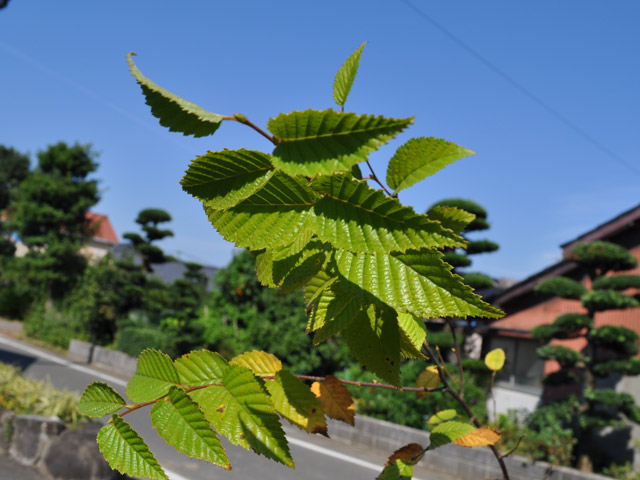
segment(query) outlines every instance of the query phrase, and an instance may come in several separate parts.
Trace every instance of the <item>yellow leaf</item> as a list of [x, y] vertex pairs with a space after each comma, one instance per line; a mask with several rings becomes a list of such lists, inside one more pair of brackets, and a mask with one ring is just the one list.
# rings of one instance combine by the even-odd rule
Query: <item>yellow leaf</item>
[[502, 369], [504, 365], [506, 356], [505, 357], [505, 352], [500, 347], [491, 351], [486, 355], [485, 359], [485, 363], [488, 368], [493, 371], [498, 371]]
[[420, 445], [415, 443], [411, 443], [402, 447], [394, 452], [389, 458], [384, 466], [388, 466], [397, 460], [401, 460], [408, 464], [415, 465], [424, 455], [424, 448]]
[[328, 375], [323, 382], [314, 382], [311, 387], [311, 390], [320, 400], [322, 408], [327, 416], [334, 419], [340, 420], [350, 425], [354, 425], [355, 408], [352, 397], [346, 388], [335, 376]]
[[[416, 382], [416, 387], [435, 388], [440, 384], [440, 377], [438, 371], [437, 366], [433, 365], [425, 368], [420, 374]], [[428, 396], [431, 394], [428, 392], [417, 392], [416, 395], [417, 398], [423, 398]]]
[[239, 365], [250, 369], [257, 376], [272, 376], [282, 369], [282, 363], [278, 358], [271, 354], [266, 352], [253, 350], [234, 357], [229, 363], [233, 365]]
[[454, 444], [466, 447], [479, 447], [493, 445], [503, 436], [498, 432], [488, 427], [481, 427], [454, 440]]

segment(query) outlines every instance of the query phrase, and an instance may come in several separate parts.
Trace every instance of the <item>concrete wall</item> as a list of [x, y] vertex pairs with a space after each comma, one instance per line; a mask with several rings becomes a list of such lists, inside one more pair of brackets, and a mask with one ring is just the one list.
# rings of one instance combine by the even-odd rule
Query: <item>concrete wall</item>
[[[532, 391], [527, 391], [517, 387], [512, 387], [505, 384], [497, 384], [493, 390], [493, 398], [490, 396], [487, 401], [487, 408], [490, 418], [494, 419], [494, 410], [496, 414], [505, 414], [510, 410], [515, 410], [524, 414], [526, 412], [531, 413], [536, 409], [540, 402], [540, 393], [537, 394]], [[494, 398], [495, 400], [495, 410], [494, 407]]]

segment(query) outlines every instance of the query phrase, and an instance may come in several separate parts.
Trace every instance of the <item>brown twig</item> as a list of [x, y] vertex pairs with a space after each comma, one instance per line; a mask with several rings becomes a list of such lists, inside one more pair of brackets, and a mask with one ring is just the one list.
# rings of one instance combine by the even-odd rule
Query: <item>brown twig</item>
[[506, 458], [517, 450], [521, 442], [525, 436], [524, 433], [518, 440], [516, 444], [512, 449], [507, 452], [502, 454], [501, 456], [502, 458]]
[[447, 318], [446, 321], [452, 333], [453, 340], [454, 346], [454, 351], [457, 360], [459, 373], [459, 393], [460, 397], [464, 399], [464, 394], [465, 386], [463, 372], [462, 360], [457, 339], [457, 335], [453, 324], [451, 319]]
[[366, 159], [366, 162], [371, 172], [371, 174], [370, 178], [380, 185], [380, 186], [388, 196], [392, 196], [391, 192], [386, 188], [378, 178], [370, 163], [368, 159]]
[[[469, 417], [470, 421], [478, 428], [483, 427], [479, 421], [475, 416], [467, 403], [451, 386], [442, 370], [442, 368], [435, 358], [431, 349], [425, 342], [425, 348], [436, 365], [438, 369], [438, 373], [444, 386], [444, 391], [453, 397], [456, 401], [465, 411]], [[502, 472], [504, 480], [510, 480], [510, 477], [502, 456], [500, 449], [494, 445], [490, 445], [489, 447], [498, 462]]]
[[[134, 405], [118, 415], [120, 418], [134, 411], [149, 405], [155, 404], [160, 400], [166, 398], [166, 395], [152, 401], [145, 402], [138, 404]], [[188, 393], [196, 390], [206, 388], [212, 386], [218, 386], [221, 384], [215, 383], [205, 385], [189, 387], [184, 390], [184, 393]], [[183, 385], [175, 385], [178, 387], [182, 387], [183, 388], [187, 386]]]
[[[443, 387], [428, 388], [424, 387], [412, 387], [402, 386], [398, 387], [393, 385], [369, 382], [362, 382], [338, 379], [341, 383], [363, 387], [369, 387], [389, 389], [412, 392], [428, 392], [428, 393], [440, 391], [444, 391]], [[295, 375], [297, 378], [306, 380], [317, 381], [324, 381], [326, 377], [302, 375]], [[264, 376], [261, 378], [273, 378], [273, 376]]]
[[259, 127], [250, 121], [244, 114], [237, 113], [232, 116], [227, 116], [223, 117], [224, 119], [237, 121], [252, 128], [266, 138], [275, 145], [279, 145], [280, 141], [277, 137], [270, 135]]

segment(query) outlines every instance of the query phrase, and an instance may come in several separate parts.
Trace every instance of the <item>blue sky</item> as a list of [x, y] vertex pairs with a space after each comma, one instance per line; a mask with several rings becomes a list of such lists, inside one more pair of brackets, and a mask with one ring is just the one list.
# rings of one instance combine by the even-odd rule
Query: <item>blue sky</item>
[[368, 41], [346, 110], [395, 117], [416, 116], [413, 126], [370, 158], [377, 173], [383, 177], [388, 157], [410, 136], [433, 136], [447, 139], [478, 152], [400, 194], [400, 199], [420, 211], [444, 197], [472, 198], [487, 208], [492, 228], [478, 235], [501, 243], [499, 252], [474, 257], [474, 269], [499, 277], [524, 278], [560, 259], [559, 245], [640, 203], [640, 54], [640, 3], [632, 1], [540, 0], [533, 2], [458, 0], [447, 1], [389, 0], [302, 2], [298, 1], [172, 2], [146, 0], [105, 2], [33, 0], [12, 0], [0, 14], [0, 143], [32, 154], [57, 141], [92, 143], [98, 157], [102, 200], [93, 210], [109, 215], [119, 236], [136, 228], [134, 218], [141, 208], [158, 207], [170, 211], [175, 237], [161, 242], [168, 253], [218, 267], [228, 263], [234, 249], [212, 229], [198, 203], [182, 191], [178, 182], [191, 159], [207, 150], [242, 147], [270, 151], [269, 142], [236, 122], [226, 122], [212, 138], [196, 139], [167, 131], [152, 117], [126, 64], [126, 53], [137, 52], [136, 63], [145, 75], [171, 91], [219, 114], [243, 113], [263, 127], [271, 116], [294, 110], [331, 108], [333, 76], [345, 58], [364, 41]]

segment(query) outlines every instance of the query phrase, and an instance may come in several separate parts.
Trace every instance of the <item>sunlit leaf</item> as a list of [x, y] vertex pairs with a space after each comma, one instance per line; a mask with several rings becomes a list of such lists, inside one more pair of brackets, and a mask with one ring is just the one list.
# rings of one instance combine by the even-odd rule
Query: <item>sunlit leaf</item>
[[225, 239], [235, 243], [237, 247], [244, 247], [256, 250], [289, 245], [300, 235], [311, 226], [311, 208], [315, 199], [314, 194], [302, 181], [281, 173], [275, 173], [263, 187], [257, 192], [233, 207], [225, 210], [215, 210], [205, 205], [205, 211], [213, 225]]
[[293, 468], [294, 464], [289, 451], [288, 445], [275, 408], [254, 374], [248, 369], [239, 365], [232, 365], [224, 372], [223, 385], [204, 388], [187, 393], [197, 403], [207, 419], [218, 433], [222, 434], [232, 443], [254, 451]]
[[110, 385], [102, 382], [93, 382], [86, 387], [79, 400], [77, 408], [80, 413], [92, 417], [99, 417], [113, 413], [125, 406], [126, 402]]
[[418, 317], [433, 318], [448, 316], [464, 317], [469, 316], [496, 318], [502, 316], [502, 312], [486, 303], [467, 286], [460, 277], [451, 273], [451, 267], [444, 263], [439, 252], [429, 250], [404, 254], [364, 253], [354, 254], [344, 250], [338, 250], [335, 255], [339, 272], [348, 280], [400, 312], [412, 313]]
[[[441, 380], [439, 375], [437, 366], [432, 365], [425, 368], [419, 375], [416, 381], [416, 386], [431, 389], [435, 388], [439, 386]], [[431, 392], [416, 392], [416, 398], [423, 398], [429, 396]]]
[[127, 57], [128, 64], [131, 72], [140, 86], [153, 115], [160, 120], [160, 124], [171, 131], [180, 132], [186, 135], [192, 135], [199, 137], [213, 134], [219, 127], [223, 120], [222, 116], [208, 111], [164, 89], [144, 76], [136, 66], [131, 58], [135, 53], [130, 53]]
[[311, 177], [320, 174], [331, 174], [337, 172], [350, 172], [354, 165], [367, 159], [367, 155], [377, 149], [403, 130], [413, 122], [413, 118], [395, 119], [369, 115], [360, 115], [329, 110], [321, 111], [307, 110], [302, 112], [294, 112], [279, 115], [269, 121], [268, 128], [279, 141], [273, 152], [273, 165], [291, 175], [303, 175]]
[[489, 427], [481, 427], [477, 429], [457, 438], [453, 444], [466, 447], [479, 447], [493, 445], [499, 441], [502, 435]]
[[167, 480], [167, 476], [141, 437], [120, 417], [113, 415], [112, 422], [102, 427], [98, 433], [97, 442], [100, 450], [111, 467], [123, 474], [157, 480]]
[[339, 106], [344, 107], [349, 93], [351, 89], [356, 76], [362, 51], [366, 43], [364, 41], [347, 59], [336, 74], [333, 86], [333, 97], [335, 101]]
[[412, 208], [404, 206], [396, 199], [386, 196], [382, 191], [371, 188], [366, 181], [359, 181], [347, 174], [329, 176], [321, 176], [314, 180], [310, 187], [324, 195], [322, 199], [318, 200], [313, 207], [314, 215], [313, 220], [314, 230], [321, 240], [329, 242], [337, 248], [347, 249], [353, 252], [383, 252], [415, 250], [426, 248], [464, 247], [467, 241], [442, 226], [439, 222], [430, 220], [426, 215], [419, 215]]
[[438, 221], [444, 226], [442, 227], [449, 229], [458, 234], [462, 232], [476, 217], [475, 215], [459, 208], [446, 206], [436, 206], [431, 208], [426, 214], [431, 220]]
[[192, 161], [181, 182], [183, 190], [202, 201], [209, 207], [215, 209], [222, 209], [231, 207], [255, 193], [270, 179], [274, 172], [269, 156], [261, 152], [242, 149], [240, 150], [226, 150], [219, 152], [209, 152], [196, 158]]
[[249, 369], [257, 376], [270, 376], [275, 375], [278, 371], [282, 370], [282, 363], [275, 355], [262, 351], [253, 350], [253, 351], [243, 353], [233, 358], [229, 363], [232, 365], [239, 365]]
[[179, 376], [170, 357], [162, 352], [150, 349], [145, 349], [138, 358], [136, 372], [129, 382], [126, 391], [128, 397], [134, 402], [138, 403], [154, 400], [167, 394], [171, 386], [176, 386], [180, 384]]
[[174, 365], [178, 374], [181, 384], [188, 386], [199, 386], [217, 383], [221, 383], [224, 373], [229, 366], [226, 361], [219, 353], [206, 350], [193, 351], [175, 360]]
[[442, 423], [433, 428], [430, 434], [430, 441], [429, 450], [433, 450], [445, 444], [453, 442], [464, 435], [476, 430], [476, 427], [465, 423], [454, 421], [447, 421], [449, 422]]
[[264, 383], [269, 392], [273, 403], [277, 411], [291, 423], [301, 429], [310, 433], [327, 435], [327, 426], [325, 417], [319, 400], [302, 381], [295, 377], [288, 370], [281, 370], [276, 373], [275, 378]]
[[336, 274], [331, 274], [324, 270], [321, 270], [309, 280], [304, 289], [304, 300], [307, 307], [310, 307], [313, 302], [328, 288], [339, 278]]
[[419, 182], [457, 160], [469, 155], [475, 155], [472, 151], [442, 139], [419, 137], [411, 139], [399, 148], [389, 162], [386, 179], [388, 185], [397, 192], [407, 188]]
[[485, 363], [488, 368], [493, 371], [498, 371], [502, 369], [504, 365], [506, 357], [504, 350], [500, 348], [496, 348], [488, 353], [485, 358]]
[[323, 382], [314, 382], [311, 387], [311, 391], [319, 398], [323, 409], [326, 415], [331, 418], [342, 421], [350, 425], [354, 425], [355, 415], [355, 406], [352, 398], [346, 387], [334, 376], [328, 375]]
[[155, 404], [150, 413], [152, 423], [161, 437], [165, 439], [167, 443], [186, 455], [207, 461], [228, 470], [231, 466], [219, 439], [213, 431], [196, 404], [185, 393], [178, 389], [172, 387], [166, 399], [161, 399]]

